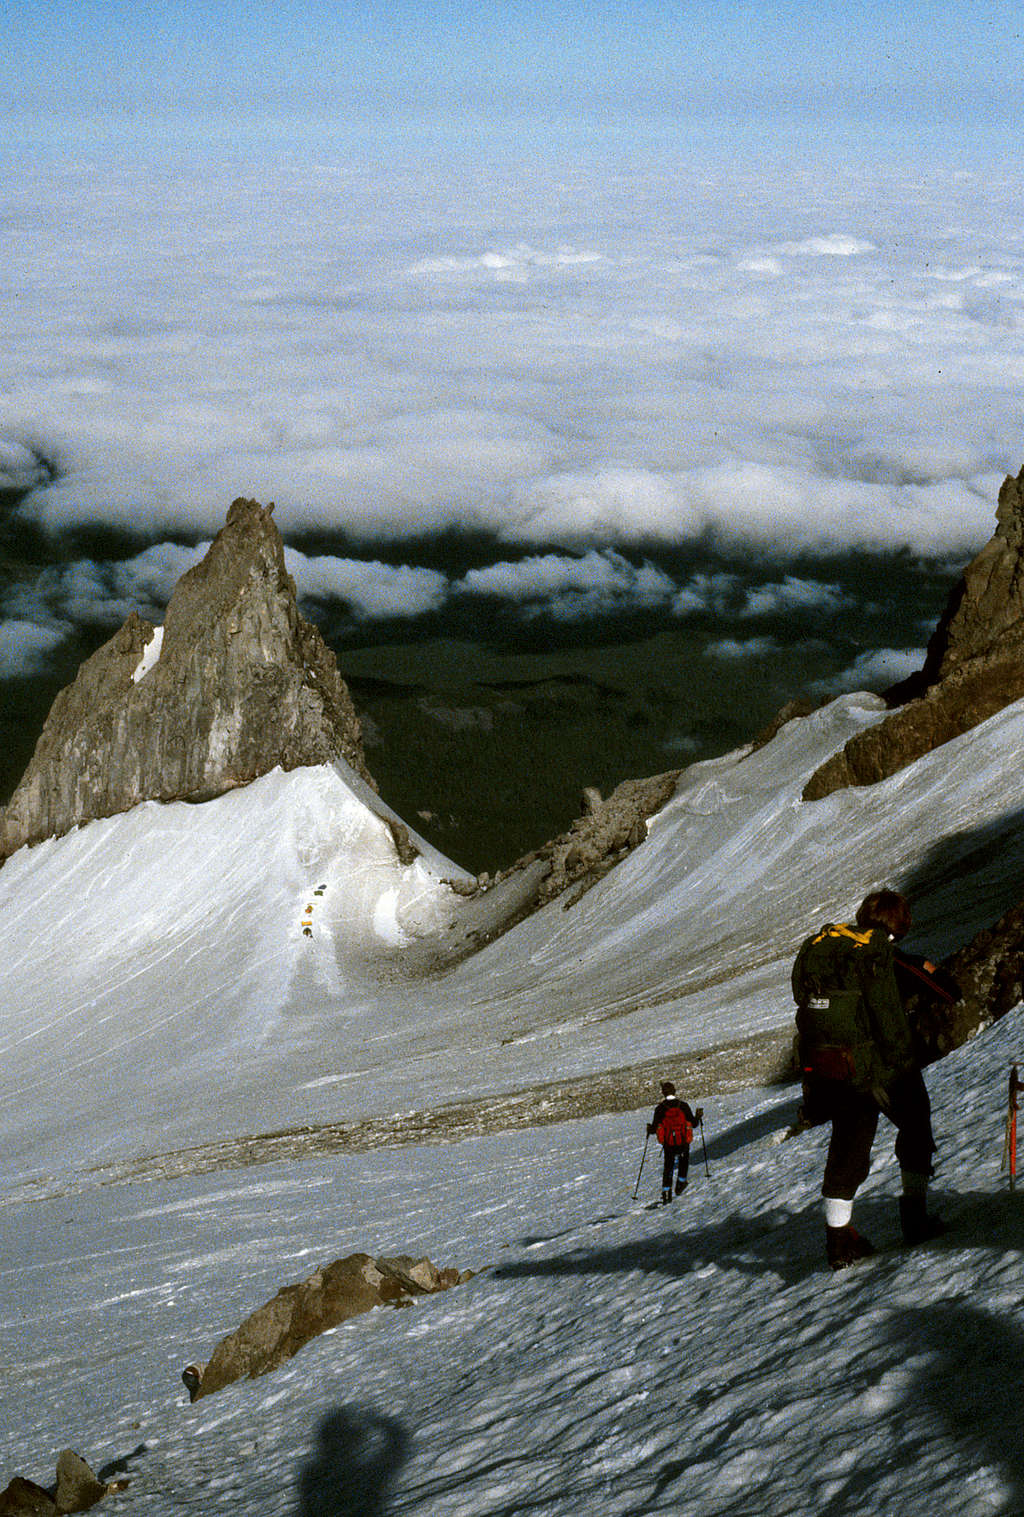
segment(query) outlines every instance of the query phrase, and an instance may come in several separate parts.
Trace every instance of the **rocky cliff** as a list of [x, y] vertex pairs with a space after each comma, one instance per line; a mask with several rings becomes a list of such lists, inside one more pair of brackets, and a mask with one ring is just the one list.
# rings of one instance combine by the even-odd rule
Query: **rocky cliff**
[[248, 782], [278, 766], [288, 769], [344, 758], [369, 783], [355, 711], [333, 654], [316, 629], [301, 617], [271, 507], [240, 498], [231, 505], [226, 524], [201, 562], [183, 576], [172, 594], [162, 630], [132, 614], [118, 632], [82, 665], [76, 678], [55, 700], [32, 759], [0, 820], [0, 860], [25, 844], [60, 835], [85, 821], [126, 811], [145, 800], [205, 800]]
[[939, 746], [982, 722], [1013, 701], [1024, 697], [1024, 468], [1016, 478], [1008, 477], [1000, 490], [995, 534], [964, 572], [931, 639], [922, 671], [886, 695], [896, 709], [881, 723], [851, 739], [842, 750], [813, 773], [804, 790], [804, 800], [817, 800], [844, 786], [872, 784], [892, 774]]
[[955, 979], [961, 990], [961, 1001], [941, 1021], [942, 1035], [936, 1039], [939, 1053], [946, 1052], [1017, 1007], [1024, 996], [1024, 905], [1023, 901], [1011, 908], [991, 926], [978, 933], [970, 942], [946, 959], [944, 966]]

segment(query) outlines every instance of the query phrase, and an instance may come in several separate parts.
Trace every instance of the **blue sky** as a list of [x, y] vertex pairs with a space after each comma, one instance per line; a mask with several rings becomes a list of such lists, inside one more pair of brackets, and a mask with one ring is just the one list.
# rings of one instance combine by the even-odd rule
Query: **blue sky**
[[1004, 122], [1013, 108], [1011, 81], [1019, 72], [1022, 26], [1019, 4], [873, 0], [853, 6], [792, 0], [772, 5], [652, 0], [513, 3], [348, 3], [182, 0], [142, 7], [124, 0], [48, 5], [16, 0], [5, 8], [0, 66], [0, 103], [7, 109], [114, 112], [218, 107], [298, 114], [536, 113], [719, 114], [729, 117], [765, 112]]

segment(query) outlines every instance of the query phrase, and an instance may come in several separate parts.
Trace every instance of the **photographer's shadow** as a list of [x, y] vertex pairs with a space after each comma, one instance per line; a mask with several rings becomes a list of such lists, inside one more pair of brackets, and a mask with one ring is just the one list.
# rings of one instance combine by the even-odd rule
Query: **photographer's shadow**
[[296, 1517], [385, 1517], [389, 1494], [396, 1478], [409, 1453], [411, 1439], [399, 1421], [364, 1407], [339, 1407], [325, 1416], [318, 1430], [318, 1444], [313, 1456], [299, 1473]]

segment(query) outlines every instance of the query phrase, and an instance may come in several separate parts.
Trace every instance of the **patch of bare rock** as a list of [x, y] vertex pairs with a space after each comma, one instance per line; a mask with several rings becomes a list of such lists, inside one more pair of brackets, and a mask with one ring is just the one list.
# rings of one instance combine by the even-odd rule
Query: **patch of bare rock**
[[0, 1495], [0, 1517], [52, 1517], [56, 1514], [82, 1513], [95, 1506], [108, 1495], [124, 1490], [129, 1482], [121, 1480], [109, 1482], [99, 1478], [79, 1455], [69, 1449], [58, 1455], [55, 1484], [47, 1489], [24, 1477], [16, 1476]]
[[964, 571], [930, 640], [923, 670], [885, 694], [894, 709], [882, 722], [850, 739], [842, 750], [819, 767], [806, 784], [802, 798], [813, 802], [843, 787], [871, 785], [895, 773], [945, 743], [980, 724], [1024, 695], [1024, 468], [1016, 478], [1009, 476], [1000, 488], [994, 536]]
[[675, 793], [681, 770], [673, 770], [653, 777], [622, 781], [605, 800], [594, 786], [583, 792], [581, 812], [567, 831], [521, 858], [491, 881], [485, 875], [480, 882], [492, 891], [497, 887], [508, 888], [507, 881], [530, 879], [530, 888], [515, 912], [501, 921], [502, 932], [536, 909], [569, 892], [563, 903], [566, 910], [646, 839], [649, 819], [664, 807]]
[[472, 1272], [437, 1267], [428, 1259], [403, 1256], [377, 1258], [357, 1252], [316, 1271], [307, 1280], [285, 1287], [218, 1344], [207, 1364], [190, 1364], [181, 1374], [192, 1402], [243, 1378], [253, 1378], [269, 1372], [293, 1356], [305, 1343], [354, 1316], [384, 1305], [406, 1306], [419, 1296], [445, 1291], [472, 1278]]
[[246, 784], [279, 766], [287, 770], [343, 759], [375, 789], [365, 765], [358, 718], [334, 656], [316, 628], [301, 617], [271, 507], [238, 498], [203, 560], [182, 577], [171, 596], [162, 630], [132, 613], [116, 634], [83, 663], [74, 682], [57, 695], [27, 770], [0, 818], [0, 860], [22, 846], [64, 834], [83, 822], [128, 811], [142, 801], [205, 800]]
[[939, 1054], [952, 1050], [1017, 1007], [1024, 998], [1024, 903], [1017, 903], [991, 926], [977, 933], [971, 941], [946, 959], [943, 966], [960, 986], [961, 998], [950, 1011], [937, 1013], [940, 1023], [934, 1039]]

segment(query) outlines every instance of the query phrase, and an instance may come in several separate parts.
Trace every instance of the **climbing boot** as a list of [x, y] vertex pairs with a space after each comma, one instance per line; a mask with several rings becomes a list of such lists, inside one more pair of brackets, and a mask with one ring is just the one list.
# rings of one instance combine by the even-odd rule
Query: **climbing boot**
[[946, 1225], [940, 1217], [928, 1214], [924, 1195], [903, 1195], [899, 1202], [899, 1209], [901, 1225], [904, 1241], [909, 1247], [940, 1237], [946, 1232]]
[[840, 1227], [826, 1227], [826, 1254], [830, 1269], [837, 1270], [850, 1266], [860, 1259], [873, 1255], [875, 1251], [873, 1245], [850, 1224]]

